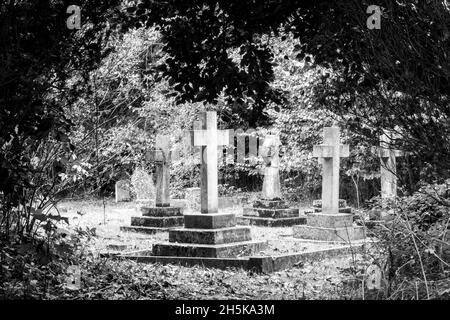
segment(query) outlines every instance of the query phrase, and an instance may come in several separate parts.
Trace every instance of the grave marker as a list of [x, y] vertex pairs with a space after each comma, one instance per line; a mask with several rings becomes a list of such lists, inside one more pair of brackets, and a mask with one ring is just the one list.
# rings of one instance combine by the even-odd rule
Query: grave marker
[[339, 183], [340, 157], [349, 157], [349, 145], [340, 145], [340, 131], [338, 127], [326, 127], [324, 130], [324, 143], [313, 147], [313, 156], [319, 158], [322, 165], [322, 211], [324, 214], [335, 213], [339, 212]]
[[169, 242], [153, 244], [153, 255], [158, 256], [193, 257], [206, 257], [217, 258], [234, 257], [243, 253], [251, 254], [256, 251], [263, 249], [266, 243], [259, 241], [251, 241], [250, 228], [246, 227], [237, 227], [235, 213], [218, 213], [218, 190], [217, 159], [218, 145], [228, 145], [228, 130], [217, 130], [217, 114], [213, 111], [203, 113], [202, 130], [193, 130], [192, 135], [193, 146], [200, 146], [202, 150], [201, 155], [201, 213], [188, 214], [184, 215], [185, 228], [181, 228], [169, 230]]
[[404, 155], [403, 151], [390, 149], [390, 146], [392, 142], [392, 137], [385, 133], [380, 138], [380, 144], [379, 155], [381, 162], [380, 168], [381, 186], [381, 195], [383, 199], [390, 198], [395, 198], [397, 195], [397, 186], [396, 163], [396, 158]]
[[202, 124], [202, 130], [193, 130], [193, 145], [201, 147], [201, 213], [218, 213], [218, 175], [217, 164], [218, 154], [217, 156], [218, 145], [227, 145], [228, 143], [229, 134], [227, 130], [217, 130], [217, 116], [216, 112], [206, 112], [204, 121]]
[[311, 240], [339, 242], [351, 243], [353, 241], [365, 238], [365, 227], [353, 226], [353, 214], [339, 213], [339, 183], [340, 157], [349, 157], [349, 145], [340, 145], [340, 131], [338, 127], [324, 127], [324, 144], [313, 147], [313, 156], [319, 158], [319, 161], [322, 165], [322, 212], [307, 213], [307, 224], [294, 226], [293, 231], [296, 238]]
[[168, 230], [174, 227], [178, 227], [183, 225], [183, 208], [170, 206], [170, 175], [171, 151], [170, 136], [166, 135], [158, 135], [156, 138], [155, 149], [148, 152], [145, 158], [149, 161], [154, 161], [156, 164], [156, 186], [155, 207], [150, 207], [144, 206], [140, 208], [143, 215], [142, 217], [131, 217], [131, 227], [125, 226], [121, 227], [122, 231], [140, 232], [149, 234]]
[[244, 207], [243, 216], [239, 220], [240, 223], [245, 224], [267, 226], [271, 227], [288, 226], [305, 223], [306, 217], [299, 217], [299, 208], [289, 208], [282, 198], [280, 181], [279, 168], [280, 165], [279, 150], [281, 143], [278, 135], [267, 135], [261, 148], [260, 153], [264, 161], [264, 178], [261, 199], [254, 202], [252, 207]]

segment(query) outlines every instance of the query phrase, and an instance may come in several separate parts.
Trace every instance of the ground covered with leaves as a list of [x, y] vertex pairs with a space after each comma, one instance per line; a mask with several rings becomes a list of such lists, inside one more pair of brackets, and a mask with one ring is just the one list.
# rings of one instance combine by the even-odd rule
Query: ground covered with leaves
[[[169, 265], [138, 263], [125, 259], [117, 260], [104, 257], [101, 253], [120, 252], [138, 250], [150, 250], [154, 243], [169, 240], [166, 232], [153, 235], [120, 232], [120, 225], [129, 225], [131, 216], [137, 214], [133, 203], [116, 204], [111, 201], [104, 202], [96, 200], [64, 202], [57, 207], [61, 215], [70, 218], [67, 226], [62, 220], [56, 234], [52, 235], [52, 242], [40, 241], [20, 242], [2, 245], [1, 250], [0, 295], [1, 299], [374, 299], [383, 297], [383, 290], [368, 290], [365, 284], [367, 267], [379, 261], [373, 253], [366, 252], [299, 263], [290, 269], [269, 274], [262, 274], [240, 269], [221, 270], [199, 266], [189, 267]], [[253, 238], [268, 240], [277, 243], [276, 239], [286, 238], [292, 232], [292, 228], [252, 228]], [[277, 254], [289, 253], [294, 247], [299, 251], [310, 249], [318, 245], [293, 243], [287, 246], [281, 241], [270, 249]], [[70, 284], [70, 268], [76, 268], [80, 273], [80, 282], [74, 286]], [[408, 296], [418, 296], [423, 287], [419, 282], [414, 291]], [[441, 291], [450, 285], [440, 285]]]

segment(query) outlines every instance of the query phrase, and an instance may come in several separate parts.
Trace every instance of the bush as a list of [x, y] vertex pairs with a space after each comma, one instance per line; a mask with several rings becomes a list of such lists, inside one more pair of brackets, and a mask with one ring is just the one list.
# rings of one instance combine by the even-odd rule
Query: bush
[[377, 226], [374, 230], [375, 235], [380, 241], [379, 245], [383, 253], [387, 255], [386, 272], [387, 290], [395, 299], [400, 294], [411, 293], [415, 296], [429, 297], [439, 295], [437, 287], [433, 293], [431, 283], [447, 278], [450, 274], [450, 235], [449, 231], [450, 211], [450, 179], [441, 184], [427, 184], [410, 196], [398, 198], [396, 202], [388, 202], [380, 200], [375, 201], [374, 209], [382, 210], [390, 210], [393, 214], [392, 220], [384, 224]]

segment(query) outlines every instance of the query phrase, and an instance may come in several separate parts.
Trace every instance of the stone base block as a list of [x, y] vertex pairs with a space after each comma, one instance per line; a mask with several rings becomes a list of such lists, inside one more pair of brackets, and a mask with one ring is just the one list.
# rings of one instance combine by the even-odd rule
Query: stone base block
[[251, 216], [263, 218], [272, 218], [276, 219], [281, 218], [289, 218], [298, 217], [299, 215], [299, 209], [297, 208], [264, 208], [248, 207], [244, 207], [243, 210], [243, 215], [246, 216]]
[[[350, 207], [341, 207], [338, 209], [339, 213], [350, 213], [348, 214], [352, 213], [352, 208]], [[314, 212], [322, 212], [322, 209], [320, 208], [314, 208]]]
[[246, 197], [235, 197], [223, 196], [218, 198], [218, 207], [222, 209], [227, 208], [239, 206], [240, 208], [243, 204], [247, 204], [248, 202], [248, 198]]
[[339, 228], [325, 228], [306, 225], [298, 225], [293, 227], [293, 234], [295, 238], [307, 239], [324, 241], [343, 242], [350, 243], [353, 241], [361, 240], [365, 238], [365, 231], [364, 227], [354, 226], [346, 228], [347, 227]]
[[248, 256], [260, 251], [264, 250], [267, 245], [266, 241], [243, 241], [245, 242], [240, 242], [221, 244], [216, 245], [206, 244], [171, 243], [154, 244], [152, 252], [154, 256], [167, 256], [190, 257], [199, 257], [222, 258], [228, 258], [240, 256]]
[[142, 217], [131, 217], [131, 226], [137, 226], [165, 228], [170, 227], [178, 227], [183, 226], [184, 221], [184, 217], [182, 216], [155, 217], [144, 216]]
[[227, 228], [236, 226], [236, 218], [235, 214], [223, 213], [217, 213], [213, 214], [185, 214], [184, 217], [185, 224], [185, 228], [200, 229], [212, 229]]
[[300, 216], [289, 218], [280, 218], [276, 219], [270, 218], [266, 218], [246, 216], [241, 216], [243, 217], [238, 217], [238, 224], [247, 225], [261, 226], [268, 227], [287, 227], [297, 225], [306, 224], [306, 216]]
[[259, 199], [254, 202], [253, 205], [254, 208], [265, 208], [269, 209], [272, 208], [288, 208], [284, 200], [280, 199], [266, 200], [268, 199]]
[[183, 216], [183, 208], [179, 207], [172, 207], [168, 206], [164, 207], [158, 207], [154, 206], [156, 207], [141, 207], [140, 210], [143, 216], [161, 217], [176, 216]]
[[187, 243], [206, 244], [221, 244], [235, 242], [251, 241], [250, 228], [246, 227], [230, 227], [232, 228], [210, 229], [172, 229], [169, 233], [169, 242]]
[[[322, 200], [320, 199], [316, 199], [318, 200], [313, 200], [313, 207], [316, 208], [321, 208], [322, 206]], [[348, 207], [345, 199], [339, 199], [339, 200], [338, 204], [339, 208], [343, 208]]]
[[328, 214], [316, 213], [312, 213], [307, 215], [307, 225], [312, 227], [329, 228], [339, 228], [352, 227], [353, 223], [353, 216], [350, 214]]
[[120, 229], [120, 231], [125, 232], [132, 232], [146, 234], [154, 234], [160, 232], [166, 232], [170, 230], [170, 228], [147, 227], [140, 226], [121, 226]]

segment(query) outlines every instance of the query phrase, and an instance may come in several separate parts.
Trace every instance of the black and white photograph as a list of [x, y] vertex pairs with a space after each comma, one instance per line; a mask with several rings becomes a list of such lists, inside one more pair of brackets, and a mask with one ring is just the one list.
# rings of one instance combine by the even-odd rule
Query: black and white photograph
[[62, 301], [147, 300], [159, 319], [200, 319], [256, 316], [263, 319], [299, 312], [306, 301], [409, 301], [450, 299], [450, 1], [439, 0], [0, 0], [0, 300], [6, 303], [16, 301]]

